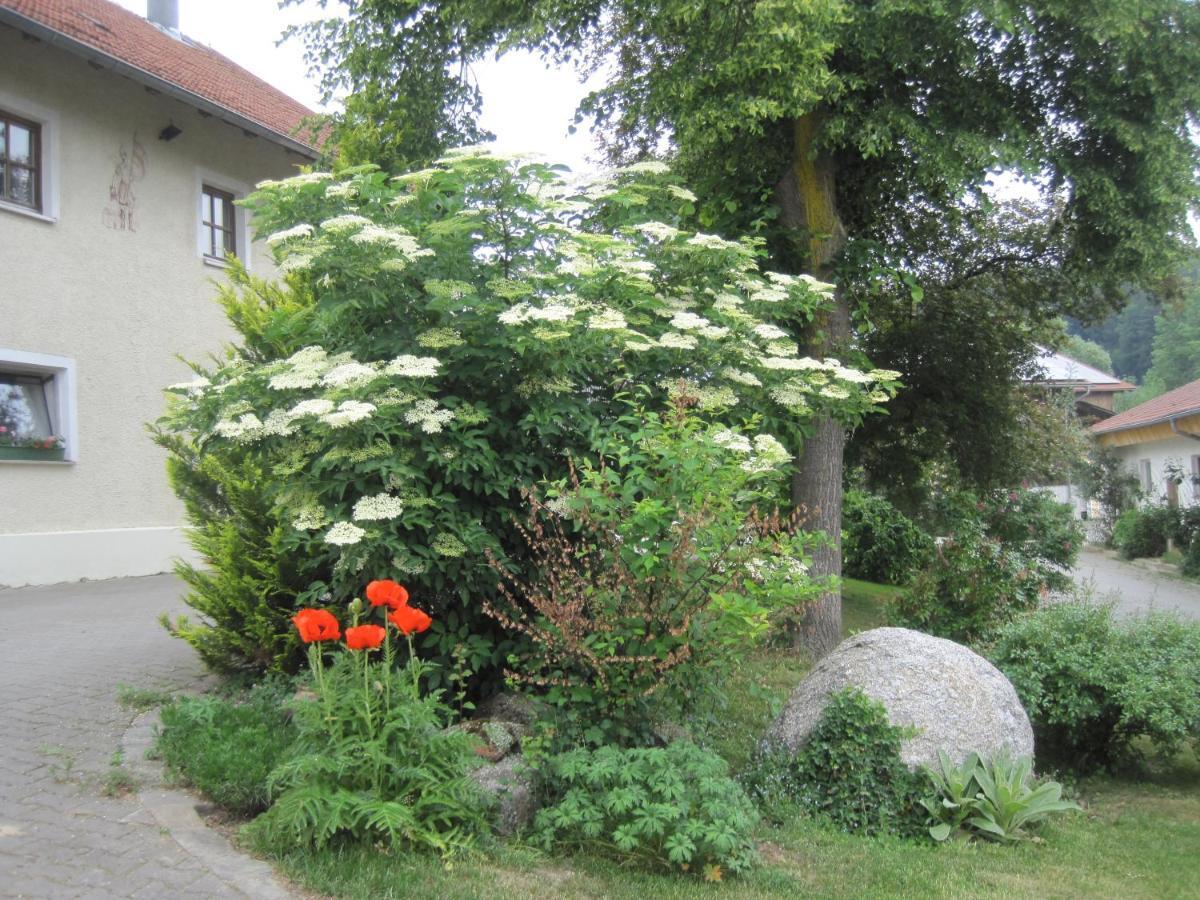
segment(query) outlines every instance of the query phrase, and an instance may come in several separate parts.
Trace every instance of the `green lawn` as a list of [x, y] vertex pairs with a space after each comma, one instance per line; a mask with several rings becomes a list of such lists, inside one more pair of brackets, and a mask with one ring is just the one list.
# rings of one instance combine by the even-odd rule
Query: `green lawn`
[[[297, 853], [273, 859], [289, 877], [311, 890], [344, 897], [524, 898], [534, 896], [595, 898], [800, 897], [1184, 898], [1200, 896], [1200, 765], [1191, 751], [1138, 781], [1096, 778], [1076, 786], [1076, 799], [1086, 809], [1045, 829], [1043, 843], [1008, 847], [984, 844], [937, 846], [896, 840], [855, 838], [800, 821], [783, 828], [764, 828], [759, 836], [763, 864], [748, 876], [712, 886], [693, 878], [649, 874], [591, 857], [553, 858], [517, 843], [496, 843], [447, 868], [425, 854], [389, 856], [375, 849]], [[787, 650], [778, 649], [755, 654], [744, 661], [727, 684], [727, 703], [710, 715], [697, 736], [727, 758], [735, 770], [744, 764], [768, 723], [807, 667]], [[895, 589], [847, 579], [844, 590], [844, 620], [847, 633], [882, 624], [880, 605]]]

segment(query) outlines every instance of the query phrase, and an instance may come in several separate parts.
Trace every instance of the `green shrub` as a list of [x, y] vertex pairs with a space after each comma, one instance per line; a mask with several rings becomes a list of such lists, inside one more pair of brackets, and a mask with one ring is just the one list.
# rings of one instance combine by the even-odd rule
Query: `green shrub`
[[939, 751], [939, 770], [928, 769], [927, 773], [934, 787], [934, 794], [921, 801], [930, 819], [929, 835], [938, 841], [973, 836], [1005, 843], [1013, 843], [1030, 837], [1052, 814], [1080, 809], [1077, 804], [1062, 800], [1062, 785], [1052, 781], [1033, 784], [1032, 761], [1028, 756], [1014, 761], [1003, 756], [986, 762], [973, 752], [957, 767], [943, 751]]
[[1168, 507], [1150, 506], [1130, 509], [1121, 514], [1114, 527], [1112, 540], [1114, 546], [1123, 558], [1128, 559], [1160, 556], [1166, 552], [1168, 538], [1177, 538], [1181, 524], [1178, 510]]
[[[258, 594], [274, 627], [253, 636], [270, 644], [250, 656], [269, 665], [296, 652], [283, 607], [344, 604], [361, 591], [365, 571], [402, 580], [426, 600], [438, 623], [423, 640], [441, 658], [470, 643], [470, 669], [492, 676], [512, 647], [480, 609], [497, 585], [484, 553], [527, 567], [512, 520], [523, 512], [522, 490], [565, 476], [568, 458], [585, 459], [618, 442], [629, 395], [654, 412], [664, 410], [674, 387], [685, 382], [705, 419], [739, 427], [758, 415], [794, 454], [810, 417], [828, 413], [851, 425], [894, 393], [897, 374], [805, 360], [779, 323], [805, 323], [829, 302], [833, 288], [808, 277], [758, 272], [761, 245], [682, 230], [695, 207], [669, 176], [643, 166], [615, 173], [610, 183], [574, 197], [554, 167], [463, 152], [425, 171], [390, 177], [370, 167], [264, 183], [246, 202], [284, 274], [281, 285], [265, 285], [235, 267], [222, 302], [243, 339], [225, 362], [178, 386], [160, 429], [202, 458], [216, 453], [230, 472], [259, 471], [260, 506], [271, 514], [243, 564], [222, 552], [206, 555], [239, 589], [239, 610]], [[281, 557], [298, 578], [276, 579], [269, 571]], [[275, 602], [275, 587], [299, 582], [298, 595]], [[188, 507], [194, 525], [225, 511]], [[233, 616], [205, 624], [216, 631], [237, 632]], [[247, 655], [232, 635], [225, 643], [241, 659]]]
[[1051, 605], [1004, 626], [988, 655], [1013, 683], [1033, 723], [1039, 759], [1084, 772], [1131, 761], [1135, 756], [1134, 739], [1144, 735], [1162, 753], [1172, 752], [1182, 741], [1200, 734], [1200, 625], [1163, 614], [1154, 614], [1117, 623], [1110, 608], [1077, 602]]
[[510, 659], [510, 678], [542, 696], [551, 709], [556, 746], [565, 749], [581, 743], [649, 744], [655, 724], [686, 719], [712, 692], [723, 673], [779, 620], [796, 614], [819, 589], [806, 574], [808, 535], [793, 532], [788, 521], [754, 511], [774, 503], [787, 486], [789, 453], [769, 434], [747, 435], [705, 424], [688, 410], [689, 396], [680, 395], [678, 409], [662, 417], [634, 409], [622, 426], [632, 437], [597, 463], [584, 459], [570, 480], [549, 487], [549, 500], [530, 494], [531, 515], [521, 527], [536, 574], [527, 580], [494, 558], [504, 601], [484, 601], [484, 608], [510, 631], [530, 638]]
[[781, 821], [798, 812], [829, 822], [843, 831], [868, 835], [880, 834], [915, 835], [922, 833], [925, 818], [919, 800], [928, 787], [925, 777], [909, 770], [899, 756], [905, 730], [891, 725], [883, 705], [852, 688], [831, 695], [821, 718], [803, 746], [794, 754], [765, 742], [741, 779], [748, 792], [770, 818]]
[[184, 601], [202, 617], [198, 622], [182, 616], [162, 621], [171, 632], [191, 644], [208, 667], [222, 673], [274, 671], [295, 672], [304, 658], [299, 646], [289, 635], [288, 620], [295, 611], [295, 598], [308, 585], [285, 550], [289, 528], [279, 521], [263, 490], [264, 470], [254, 459], [210, 449], [203, 454], [187, 439], [159, 432], [155, 440], [170, 452], [167, 464], [169, 480], [176, 494], [181, 498], [193, 527], [186, 532], [190, 545], [206, 563], [200, 566], [177, 560], [174, 571], [189, 587]]
[[843, 573], [848, 576], [878, 583], [897, 585], [906, 585], [927, 562], [933, 553], [933, 539], [883, 497], [863, 491], [851, 489], [843, 497], [842, 532]]
[[953, 531], [939, 546], [931, 562], [914, 580], [910, 589], [899, 596], [888, 610], [892, 622], [965, 643], [987, 642], [999, 627], [1020, 613], [1036, 608], [1049, 593], [1070, 586], [1069, 566], [1073, 565], [1082, 544], [1082, 531], [1068, 508], [1042, 492], [1023, 490], [996, 491], [980, 499], [962, 491], [945, 498], [939, 516]]
[[213, 696], [179, 698], [161, 709], [162, 726], [155, 746], [168, 767], [220, 806], [241, 815], [258, 814], [269, 806], [267, 782], [271, 772], [286, 756], [296, 735], [284, 702], [291, 688], [285, 681], [271, 681], [252, 688], [244, 695], [225, 698]]
[[1018, 612], [1035, 608], [1048, 590], [1047, 581], [1027, 560], [977, 531], [964, 531], [941, 544], [933, 562], [915, 578], [911, 587], [894, 599], [888, 610], [890, 622], [964, 643], [976, 643], [987, 639], [998, 626]]
[[759, 816], [738, 783], [729, 777], [726, 764], [719, 756], [685, 741], [676, 741], [663, 748], [619, 749], [608, 745], [594, 750], [577, 749], [548, 758], [539, 769], [554, 800], [536, 814], [534, 840], [544, 848], [569, 847], [632, 860], [657, 868], [693, 872], [718, 881], [725, 872], [736, 874], [748, 870], [757, 859], [752, 833]]
[[292, 751], [267, 779], [273, 805], [249, 826], [252, 839], [261, 846], [281, 850], [323, 847], [335, 840], [383, 844], [394, 849], [413, 847], [433, 850], [447, 858], [471, 846], [477, 833], [485, 828], [481, 798], [467, 774], [475, 756], [467, 733], [446, 728], [450, 712], [440, 703], [440, 691], [422, 693], [419, 686], [426, 666], [414, 658], [402, 669], [391, 663], [391, 640], [387, 641], [384, 661], [371, 662], [366, 651], [335, 651], [332, 665], [324, 664], [322, 644], [310, 644], [309, 656], [314, 698], [293, 703], [297, 738]]

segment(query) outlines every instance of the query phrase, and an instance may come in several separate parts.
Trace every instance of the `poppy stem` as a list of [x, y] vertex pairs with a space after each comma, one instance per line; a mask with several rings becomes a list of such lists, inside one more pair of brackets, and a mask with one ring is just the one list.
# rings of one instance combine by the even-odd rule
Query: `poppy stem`
[[413, 686], [413, 699], [416, 700], [420, 698], [419, 683], [419, 673], [417, 669], [416, 662], [415, 651], [411, 634], [405, 634], [409, 651], [409, 668], [412, 674]]

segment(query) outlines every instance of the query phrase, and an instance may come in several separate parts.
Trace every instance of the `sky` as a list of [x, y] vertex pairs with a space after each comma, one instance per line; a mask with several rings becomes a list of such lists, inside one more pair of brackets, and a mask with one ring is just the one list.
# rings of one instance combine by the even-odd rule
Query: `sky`
[[[475, 66], [473, 72], [483, 94], [482, 126], [498, 136], [494, 146], [501, 152], [538, 154], [553, 162], [564, 162], [577, 172], [598, 168], [588, 160], [598, 154], [585, 126], [574, 135], [567, 134], [577, 105], [588, 89], [571, 69], [548, 69], [540, 59], [528, 52], [514, 51], [498, 61], [488, 60]], [[274, 0], [179, 0], [180, 28], [186, 36], [210, 46], [269, 83], [313, 109], [321, 109], [316, 81], [307, 75], [300, 42], [294, 39], [276, 48], [275, 43], [288, 24], [304, 22], [323, 15], [315, 0], [306, 0], [301, 6], [280, 10]], [[115, 0], [119, 5], [144, 17], [146, 0]], [[340, 6], [331, 1], [327, 15]]]

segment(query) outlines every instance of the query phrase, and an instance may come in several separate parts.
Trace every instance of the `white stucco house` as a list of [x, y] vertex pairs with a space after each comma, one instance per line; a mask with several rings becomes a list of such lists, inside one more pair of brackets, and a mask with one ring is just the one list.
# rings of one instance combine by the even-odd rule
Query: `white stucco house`
[[288, 177], [318, 154], [298, 129], [309, 110], [214, 51], [179, 34], [176, 0], [150, 0], [149, 21], [104, 0], [0, 0], [0, 585], [21, 585], [161, 572], [176, 554], [186, 554], [182, 509], [167, 486], [163, 453], [147, 437], [144, 425], [162, 414], [164, 385], [192, 377], [175, 355], [201, 360], [232, 337], [214, 297], [213, 279], [222, 279], [227, 256], [236, 255], [257, 274], [270, 274], [270, 256], [252, 240], [246, 213], [232, 204], [263, 179]]
[[1100, 446], [1112, 447], [1136, 477], [1148, 501], [1173, 505], [1190, 506], [1200, 501], [1200, 379], [1092, 425], [1091, 430]]

